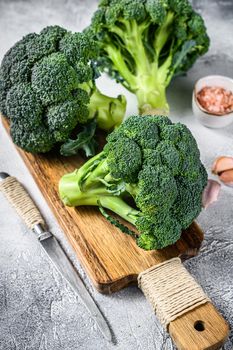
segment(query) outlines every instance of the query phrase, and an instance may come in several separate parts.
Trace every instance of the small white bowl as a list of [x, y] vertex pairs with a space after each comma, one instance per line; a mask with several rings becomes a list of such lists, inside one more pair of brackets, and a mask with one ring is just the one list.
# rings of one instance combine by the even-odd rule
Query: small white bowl
[[201, 78], [197, 81], [194, 87], [193, 95], [192, 100], [192, 106], [193, 112], [195, 116], [199, 121], [199, 122], [207, 127], [212, 128], [221, 128], [225, 127], [233, 122], [233, 112], [229, 112], [228, 114], [220, 115], [212, 114], [204, 109], [199, 103], [196, 97], [197, 93], [204, 87], [209, 86], [215, 86], [224, 88], [233, 92], [233, 79], [224, 76], [216, 75], [212, 75]]

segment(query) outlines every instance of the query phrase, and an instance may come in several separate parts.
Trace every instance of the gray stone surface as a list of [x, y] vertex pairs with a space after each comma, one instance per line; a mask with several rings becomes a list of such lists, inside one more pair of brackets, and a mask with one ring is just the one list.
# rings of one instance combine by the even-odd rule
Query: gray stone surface
[[[115, 337], [115, 344], [109, 344], [104, 340], [85, 307], [49, 262], [31, 233], [25, 227], [2, 196], [0, 196], [0, 350], [99, 350], [103, 349], [132, 350], [138, 349], [143, 350], [170, 350], [174, 348], [168, 335], [164, 332], [140, 291], [135, 287], [128, 288], [111, 296], [104, 296], [95, 291], [85, 274], [33, 180], [1, 126], [0, 131], [0, 169], [18, 177], [27, 187], [40, 207], [52, 231], [57, 235], [65, 249], [71, 257], [91, 294], [109, 322]], [[226, 154], [233, 154], [233, 126], [220, 130], [207, 129], [197, 123], [193, 117], [191, 110], [191, 95], [194, 81], [203, 75], [215, 73], [224, 74], [232, 77], [233, 57], [232, 35], [233, 31], [233, 2], [229, 0], [214, 1], [204, 0], [193, 0], [194, 5], [205, 17], [212, 43], [208, 54], [197, 62], [187, 76], [174, 81], [168, 92], [171, 107], [171, 114], [174, 121], [179, 120], [187, 124], [195, 134], [201, 150], [203, 161], [209, 170], [215, 156]], [[232, 326], [233, 320], [233, 222], [232, 214], [233, 202], [233, 190], [223, 186], [219, 201], [201, 214], [198, 220], [205, 231], [205, 240], [200, 255], [186, 263], [187, 267], [205, 289], [210, 297]], [[61, 24], [73, 30], [82, 29], [87, 24], [92, 12], [96, 7], [96, 1], [60, 0], [24, 0], [0, 0], [0, 60], [8, 48], [23, 35], [31, 31], [37, 31], [49, 24]], [[121, 89], [118, 85], [115, 91], [114, 84], [104, 76], [99, 83], [102, 88], [117, 94]], [[130, 94], [126, 93], [129, 100], [127, 115], [136, 112], [135, 99]], [[233, 348], [233, 333], [223, 349], [228, 350]]]

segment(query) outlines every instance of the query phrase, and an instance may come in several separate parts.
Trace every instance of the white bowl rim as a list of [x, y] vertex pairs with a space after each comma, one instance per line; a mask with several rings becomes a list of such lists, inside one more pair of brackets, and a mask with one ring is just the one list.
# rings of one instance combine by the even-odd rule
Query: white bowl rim
[[233, 88], [233, 79], [229, 77], [220, 75], [208, 75], [198, 79], [195, 83], [193, 93], [194, 99], [196, 104], [201, 111], [207, 115], [213, 117], [219, 117], [224, 118], [222, 117], [227, 117], [232, 114], [233, 116], [233, 111], [223, 114], [214, 114], [210, 112], [209, 112], [201, 106], [197, 99], [196, 94], [197, 96], [197, 84], [202, 81], [205, 81], [206, 79], [219, 78], [223, 80], [229, 81], [232, 85], [232, 90]]

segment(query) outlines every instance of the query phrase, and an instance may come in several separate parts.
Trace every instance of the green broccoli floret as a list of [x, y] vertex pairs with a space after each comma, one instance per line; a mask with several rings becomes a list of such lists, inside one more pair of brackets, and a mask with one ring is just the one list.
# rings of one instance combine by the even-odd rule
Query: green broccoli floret
[[188, 0], [109, 0], [107, 1], [100, 1], [99, 6], [92, 19], [92, 23], [85, 31], [94, 33], [101, 44], [99, 63], [110, 75], [130, 91], [136, 94], [140, 112], [146, 112], [151, 109], [161, 109], [167, 112], [169, 108], [166, 97], [166, 89], [173, 77], [184, 73], [192, 66], [196, 59], [207, 51], [209, 46], [209, 40], [204, 23], [203, 18], [193, 10]]
[[57, 142], [63, 142], [67, 141], [72, 131], [77, 125], [77, 120], [81, 124], [85, 123], [88, 118], [88, 109], [81, 104], [75, 97], [71, 96], [64, 101], [57, 104], [49, 108], [47, 114], [46, 112], [47, 124], [49, 129], [52, 133], [54, 137]]
[[31, 84], [32, 88], [38, 96], [43, 106], [51, 105], [54, 103], [58, 103], [66, 100], [69, 96], [78, 86], [77, 76], [75, 71], [73, 67], [71, 67], [63, 53], [54, 53], [46, 57], [45, 57], [33, 66], [32, 71], [31, 80]]
[[[177, 219], [170, 213], [168, 212], [155, 213], [153, 216], [146, 214], [136, 220], [136, 226], [141, 233], [137, 240], [138, 246], [147, 250], [160, 249], [172, 244], [176, 242], [180, 238], [182, 227]], [[191, 223], [193, 219], [189, 222]], [[196, 216], [192, 217], [195, 218]]]
[[7, 115], [12, 116], [12, 121], [16, 122], [25, 126], [29, 125], [31, 129], [38, 127], [42, 124], [42, 118], [43, 110], [41, 102], [34, 91], [29, 83], [20, 83], [14, 85], [8, 92], [6, 101], [7, 105]]
[[[98, 44], [93, 39], [90, 34], [78, 33], [73, 34], [58, 26], [51, 26], [43, 29], [39, 34], [33, 33], [26, 36], [12, 47], [3, 58], [0, 70], [0, 111], [10, 119], [12, 140], [20, 147], [29, 152], [37, 153], [50, 151], [57, 144], [61, 145], [61, 154], [66, 155], [76, 154], [81, 148], [89, 156], [95, 154], [96, 145], [95, 136], [96, 125], [107, 132], [121, 123], [125, 113], [126, 101], [122, 95], [115, 98], [103, 95], [96, 87], [95, 80], [98, 75], [94, 62], [98, 55]], [[79, 130], [81, 135], [76, 136]]]
[[131, 232], [104, 210], [108, 209], [135, 226], [139, 233], [137, 240], [138, 245], [145, 249], [160, 249], [176, 242], [180, 237], [182, 230], [188, 227], [201, 211], [202, 193], [207, 183], [207, 173], [200, 160], [200, 154], [195, 140], [188, 128], [180, 123], [173, 123], [163, 116], [145, 116], [141, 119], [137, 116], [131, 116], [107, 137], [107, 143], [102, 152], [89, 160], [80, 168], [74, 172], [63, 176], [60, 181], [59, 188], [60, 196], [65, 205], [72, 206], [92, 205], [99, 206], [101, 212], [109, 221], [117, 226], [124, 232], [129, 234]]
[[34, 125], [33, 127], [27, 126], [27, 127], [23, 124], [16, 121], [13, 121], [11, 125], [11, 135], [13, 142], [17, 145], [23, 144], [26, 151], [33, 153], [44, 153], [49, 151], [52, 147], [54, 143], [54, 139], [49, 130], [43, 125], [38, 126], [36, 129]]

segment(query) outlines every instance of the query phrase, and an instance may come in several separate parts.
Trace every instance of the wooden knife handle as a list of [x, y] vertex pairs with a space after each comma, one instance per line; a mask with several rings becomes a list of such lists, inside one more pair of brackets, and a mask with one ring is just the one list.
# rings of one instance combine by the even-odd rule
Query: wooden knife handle
[[183, 350], [212, 350], [219, 349], [225, 342], [229, 334], [229, 327], [227, 323], [212, 304], [202, 289], [186, 269], [179, 258], [174, 258], [157, 265], [156, 265], [141, 273], [138, 278], [139, 286], [152, 306], [156, 314], [160, 321], [170, 334], [178, 349]]
[[40, 212], [33, 201], [30, 196], [22, 185], [18, 181], [15, 177], [12, 177], [5, 173], [0, 173], [0, 190], [5, 196], [9, 202], [14, 208], [19, 215], [30, 229], [33, 229], [36, 225], [40, 225], [45, 226], [44, 220]]

